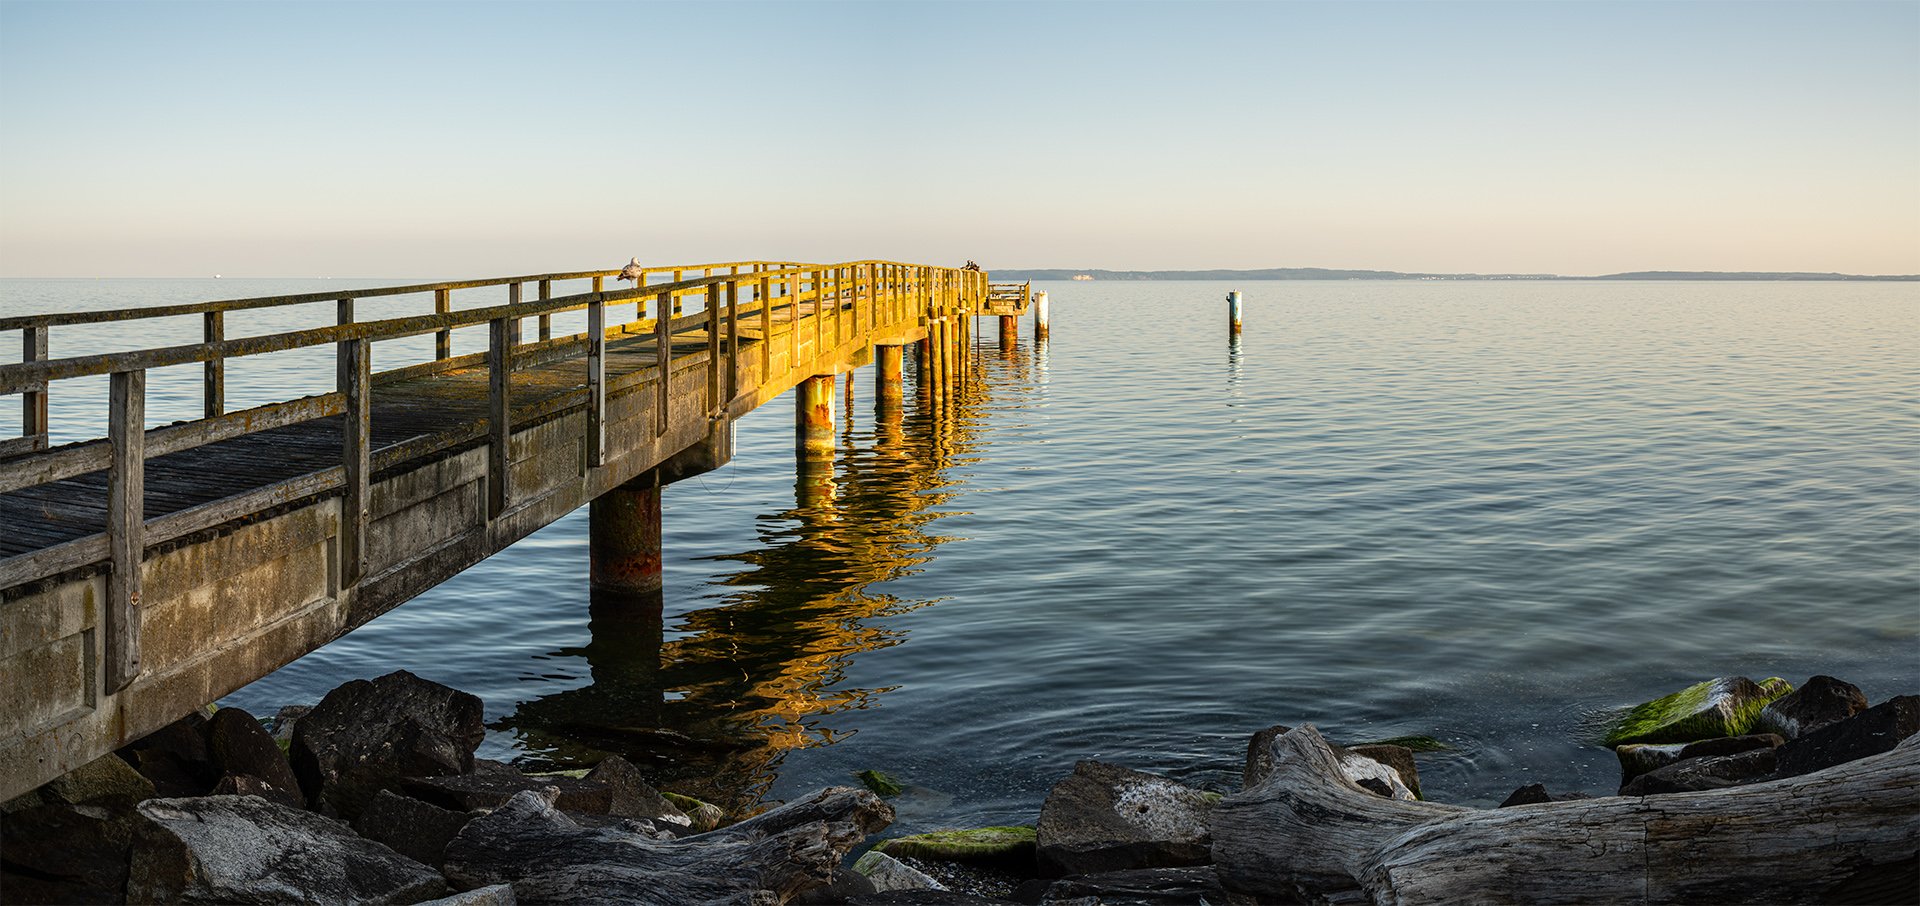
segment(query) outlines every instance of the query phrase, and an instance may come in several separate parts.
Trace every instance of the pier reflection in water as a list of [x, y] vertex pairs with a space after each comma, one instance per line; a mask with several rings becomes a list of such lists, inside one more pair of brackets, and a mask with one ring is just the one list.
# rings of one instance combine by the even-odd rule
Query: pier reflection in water
[[[975, 350], [981, 357], [936, 412], [924, 391], [904, 408], [875, 407], [870, 434], [861, 434], [848, 404], [834, 460], [801, 461], [796, 469], [793, 508], [759, 518], [759, 546], [709, 559], [740, 564], [713, 577], [719, 604], [691, 612], [669, 633], [662, 624], [664, 600], [660, 591], [639, 596], [594, 590], [588, 644], [549, 652], [553, 659], [585, 659], [591, 684], [526, 700], [492, 727], [513, 732], [527, 770], [584, 767], [614, 752], [635, 763], [665, 788], [714, 802], [736, 812], [758, 806], [789, 750], [832, 744], [846, 735], [833, 718], [844, 710], [871, 708], [892, 686], [860, 688], [845, 681], [853, 657], [903, 642], [905, 633], [878, 625], [887, 617], [937, 602], [889, 595], [878, 586], [916, 572], [953, 538], [936, 530], [963, 481], [953, 473], [982, 452], [986, 420], [981, 410], [999, 396], [995, 385], [1028, 383], [1032, 375], [1031, 349]], [[870, 379], [870, 368], [849, 376], [843, 399], [879, 396], [855, 391], [854, 379]], [[910, 355], [907, 380], [920, 383]]]

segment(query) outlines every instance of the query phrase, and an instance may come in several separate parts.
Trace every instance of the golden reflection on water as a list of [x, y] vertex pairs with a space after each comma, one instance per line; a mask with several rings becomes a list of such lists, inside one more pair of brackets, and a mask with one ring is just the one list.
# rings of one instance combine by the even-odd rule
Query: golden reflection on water
[[[720, 604], [687, 614], [670, 640], [663, 630], [661, 593], [636, 596], [594, 591], [588, 645], [556, 651], [550, 656], [586, 660], [592, 684], [527, 700], [493, 727], [517, 731], [527, 769], [585, 766], [615, 752], [640, 766], [658, 785], [741, 813], [757, 808], [788, 750], [831, 744], [849, 734], [835, 727], [834, 715], [871, 706], [893, 687], [849, 688], [845, 672], [859, 653], [899, 645], [905, 633], [879, 625], [885, 618], [938, 602], [901, 599], [874, 586], [918, 571], [949, 540], [934, 527], [962, 489], [955, 470], [983, 452], [988, 408], [1031, 381], [1034, 350], [976, 347], [943, 411], [935, 411], [918, 371], [909, 364], [907, 378], [917, 386], [902, 409], [876, 411], [871, 435], [856, 434], [850, 403], [835, 461], [797, 463], [793, 508], [761, 519], [759, 547], [713, 558], [742, 565], [715, 581], [728, 589]], [[850, 379], [846, 399], [861, 397]]]

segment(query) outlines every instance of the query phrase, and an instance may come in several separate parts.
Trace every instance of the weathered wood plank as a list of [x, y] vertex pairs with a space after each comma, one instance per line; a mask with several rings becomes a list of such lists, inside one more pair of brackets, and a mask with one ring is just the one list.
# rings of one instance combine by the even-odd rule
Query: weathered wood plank
[[140, 674], [141, 580], [144, 561], [144, 461], [145, 375], [144, 371], [116, 372], [110, 382], [109, 442], [113, 451], [109, 480], [107, 536], [111, 566], [104, 620], [104, 692], [110, 694], [123, 688]]

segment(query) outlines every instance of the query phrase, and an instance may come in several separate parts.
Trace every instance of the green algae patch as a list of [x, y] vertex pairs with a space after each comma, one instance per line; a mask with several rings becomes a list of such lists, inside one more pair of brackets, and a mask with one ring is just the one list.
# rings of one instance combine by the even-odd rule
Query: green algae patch
[[889, 775], [878, 770], [868, 770], [856, 772], [853, 776], [870, 790], [883, 798], [889, 798], [897, 796], [905, 792], [905, 787]]
[[1346, 746], [1348, 748], [1364, 745], [1387, 745], [1403, 747], [1415, 752], [1436, 752], [1453, 751], [1453, 747], [1447, 745], [1429, 736], [1403, 736], [1375, 741], [1356, 743]]
[[660, 795], [687, 815], [691, 821], [691, 828], [696, 833], [703, 833], [719, 828], [726, 818], [726, 812], [718, 806], [687, 796], [661, 790]]
[[576, 779], [584, 779], [591, 769], [586, 768], [544, 772], [529, 773], [525, 776], [536, 777], [555, 776]]
[[992, 865], [1006, 868], [1017, 873], [1031, 874], [1034, 867], [1037, 837], [1035, 826], [1011, 826], [956, 830], [945, 830], [889, 839], [876, 844], [874, 849], [896, 858], [910, 858]]
[[1775, 676], [1758, 685], [1746, 677], [1721, 677], [1694, 685], [1658, 699], [1635, 706], [1613, 721], [1601, 737], [1602, 745], [1681, 743], [1746, 734], [1757, 720], [1760, 711], [1769, 702], [1792, 691], [1791, 683]]

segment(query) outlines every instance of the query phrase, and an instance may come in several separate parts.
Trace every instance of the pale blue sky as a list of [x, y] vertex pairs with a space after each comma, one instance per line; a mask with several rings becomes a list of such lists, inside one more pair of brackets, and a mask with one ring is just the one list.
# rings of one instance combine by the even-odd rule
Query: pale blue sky
[[1405, 271], [1599, 273], [1651, 269], [1920, 273], [1920, 3], [1771, 3], [822, 3], [0, 3], [0, 275], [467, 277], [657, 262], [776, 258], [824, 261], [873, 257], [1005, 268], [1373, 268]]

